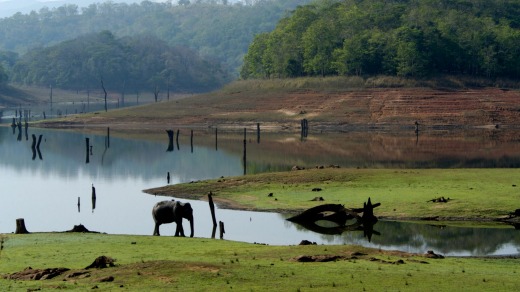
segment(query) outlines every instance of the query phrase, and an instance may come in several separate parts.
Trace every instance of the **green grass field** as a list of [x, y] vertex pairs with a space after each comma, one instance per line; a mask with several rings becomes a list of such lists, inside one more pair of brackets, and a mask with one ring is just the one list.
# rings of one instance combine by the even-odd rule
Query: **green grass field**
[[[118, 235], [54, 233], [37, 233], [24, 235], [2, 235], [3, 247], [0, 257], [0, 274], [6, 275], [31, 267], [35, 269], [65, 267], [73, 270], [50, 280], [30, 281], [0, 279], [1, 291], [70, 290], [90, 290], [97, 287], [101, 291], [173, 291], [214, 291], [218, 290], [239, 291], [347, 291], [454, 291], [515, 291], [519, 283], [520, 266], [517, 259], [495, 259], [461, 258], [429, 259], [421, 255], [412, 255], [396, 252], [386, 252], [354, 246], [267, 246], [211, 239]], [[116, 260], [116, 267], [89, 270], [89, 274], [73, 277], [67, 275], [81, 271], [101, 255], [109, 256]], [[298, 262], [297, 258], [303, 256], [339, 256], [336, 260], [328, 262]], [[114, 279], [110, 282], [99, 282], [110, 276]]]

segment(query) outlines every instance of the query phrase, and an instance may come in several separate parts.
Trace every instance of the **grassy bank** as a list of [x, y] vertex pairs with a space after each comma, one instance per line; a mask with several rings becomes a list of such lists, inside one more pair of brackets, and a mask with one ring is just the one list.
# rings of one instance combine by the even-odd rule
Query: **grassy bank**
[[[217, 290], [264, 291], [269, 289], [277, 291], [347, 291], [447, 291], [456, 288], [462, 291], [514, 291], [518, 286], [518, 259], [494, 259], [460, 258], [431, 259], [421, 255], [414, 255], [397, 252], [386, 252], [354, 246], [268, 246], [208, 239], [91, 234], [49, 233], [23, 235], [1, 235], [3, 248], [0, 255], [0, 274], [5, 275], [20, 271], [30, 266], [35, 269], [65, 267], [71, 270], [51, 280], [29, 281], [0, 279], [0, 287], [5, 291], [62, 289], [73, 290], [89, 290], [96, 287], [103, 291], [119, 290], [126, 291], [213, 291]], [[102, 269], [82, 270], [102, 254], [116, 260], [116, 267]], [[328, 262], [298, 262], [301, 256], [336, 259]], [[100, 282], [109, 277], [114, 277], [111, 282]]]
[[[348, 207], [362, 207], [363, 202], [369, 197], [375, 202], [380, 202], [381, 206], [376, 209], [376, 215], [389, 218], [402, 219], [433, 217], [448, 219], [471, 220], [495, 219], [504, 216], [520, 207], [520, 170], [516, 169], [416, 169], [410, 170], [325, 168], [242, 176], [216, 179], [168, 186], [147, 190], [148, 193], [168, 195], [183, 198], [201, 199], [211, 190], [214, 194], [214, 198], [222, 203], [234, 208], [269, 210], [279, 211], [284, 210], [294, 211], [306, 209], [318, 204], [327, 203], [343, 204]], [[440, 197], [450, 198], [448, 203], [435, 203], [427, 201]], [[323, 197], [323, 202], [311, 201], [316, 197]], [[319, 192], [312, 190], [320, 188]]]

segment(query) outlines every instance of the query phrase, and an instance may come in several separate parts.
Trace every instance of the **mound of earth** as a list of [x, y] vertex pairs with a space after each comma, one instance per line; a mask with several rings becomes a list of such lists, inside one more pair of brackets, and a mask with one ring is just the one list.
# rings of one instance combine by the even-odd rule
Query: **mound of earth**
[[70, 270], [67, 268], [58, 268], [36, 269], [32, 269], [30, 266], [22, 271], [18, 272], [5, 276], [6, 279], [17, 280], [42, 280], [51, 279], [61, 275]]

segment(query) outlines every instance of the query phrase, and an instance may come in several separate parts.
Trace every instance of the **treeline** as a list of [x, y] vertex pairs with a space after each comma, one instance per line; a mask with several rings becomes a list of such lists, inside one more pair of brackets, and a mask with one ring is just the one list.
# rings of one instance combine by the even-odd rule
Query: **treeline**
[[520, 79], [520, 0], [489, 1], [485, 0], [345, 0], [341, 1], [329, 0], [299, 7], [289, 16], [281, 20], [272, 32], [257, 35], [248, 49], [241, 72], [241, 78], [256, 78], [344, 75], [376, 75], [381, 74], [408, 77], [421, 77], [439, 74], [461, 74], [491, 78], [500, 77]]
[[12, 82], [29, 85], [50, 86], [66, 89], [79, 90], [100, 89], [102, 79], [105, 86], [111, 90], [122, 92], [134, 92], [140, 90], [157, 91], [164, 92], [169, 89], [173, 91], [196, 92], [212, 90], [219, 87], [230, 80], [231, 76], [218, 62], [202, 58], [194, 51], [185, 47], [172, 47], [156, 37], [147, 35], [132, 37], [116, 38], [110, 31], [104, 31], [99, 33], [87, 35], [49, 47], [32, 50], [17, 61], [11, 70], [10, 77]]
[[194, 49], [202, 56], [216, 59], [229, 67], [237, 78], [245, 53], [255, 34], [272, 30], [280, 18], [298, 5], [307, 3], [312, 0], [262, 0], [231, 4], [226, 1], [203, 0], [189, 1], [184, 0], [184, 5], [174, 5], [169, 1], [161, 3], [146, 1], [136, 4], [114, 3], [118, 1], [98, 1], [103, 2], [79, 9], [77, 5], [65, 5], [55, 9], [44, 8], [29, 14], [16, 14], [11, 17], [0, 19], [0, 51], [11, 51], [22, 55], [34, 48], [52, 45], [83, 35], [107, 30], [119, 37], [146, 34], [155, 36], [172, 46], [184, 46]]

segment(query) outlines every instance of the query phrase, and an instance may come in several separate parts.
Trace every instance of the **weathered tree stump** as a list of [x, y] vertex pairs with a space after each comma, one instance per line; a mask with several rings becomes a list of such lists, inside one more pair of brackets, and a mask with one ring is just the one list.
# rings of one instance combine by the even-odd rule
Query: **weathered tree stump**
[[23, 218], [19, 218], [17, 219], [16, 220], [16, 229], [15, 234], [27, 234], [29, 233], [26, 228], [25, 223]]
[[221, 239], [225, 238], [224, 237], [225, 230], [224, 227], [224, 222], [220, 221], [219, 222], [220, 238]]

